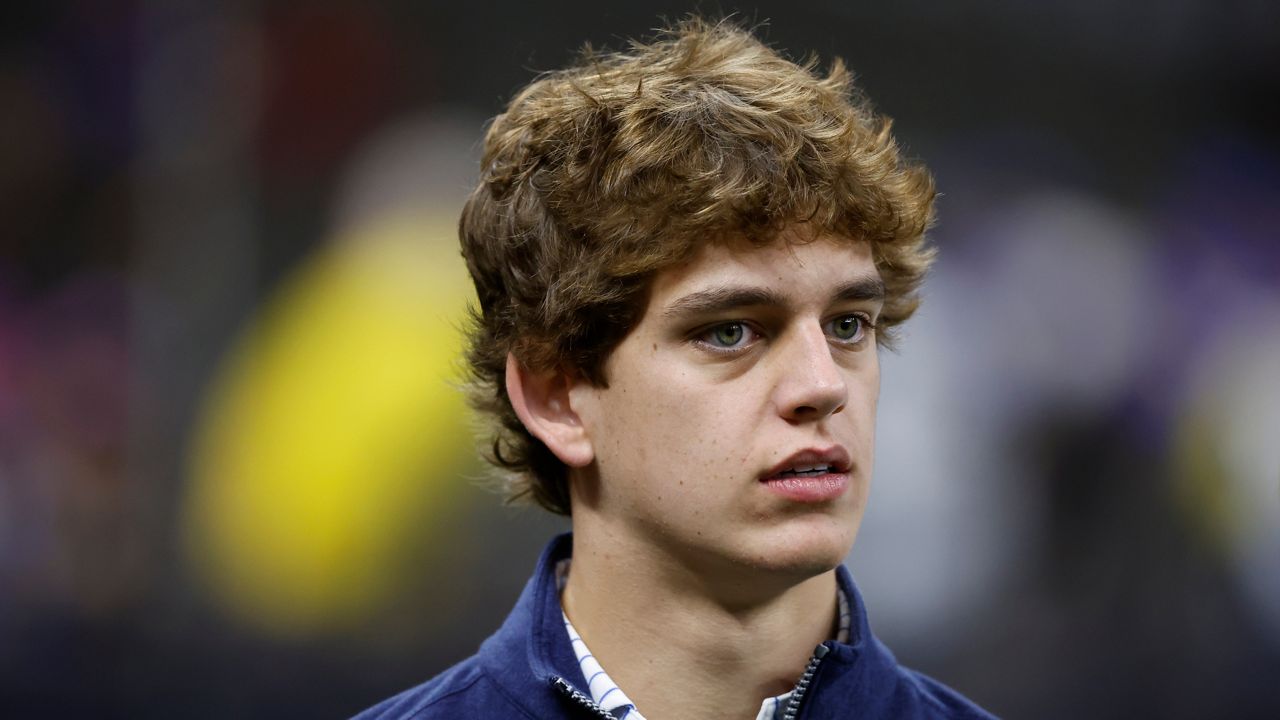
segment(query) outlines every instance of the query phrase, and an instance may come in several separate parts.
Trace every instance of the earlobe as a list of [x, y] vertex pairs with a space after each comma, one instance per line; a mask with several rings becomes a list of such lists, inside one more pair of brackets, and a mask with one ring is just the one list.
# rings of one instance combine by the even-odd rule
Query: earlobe
[[590, 440], [570, 400], [571, 378], [563, 371], [532, 372], [508, 352], [505, 377], [507, 393], [514, 410], [527, 430], [546, 445], [560, 460], [570, 467], [585, 467], [594, 460], [594, 452]]

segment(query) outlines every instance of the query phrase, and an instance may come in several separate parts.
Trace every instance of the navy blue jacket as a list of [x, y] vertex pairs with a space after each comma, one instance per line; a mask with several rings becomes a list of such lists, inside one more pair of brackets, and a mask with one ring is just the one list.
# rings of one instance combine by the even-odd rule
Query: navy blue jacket
[[[357, 720], [426, 719], [452, 720], [529, 718], [536, 719], [614, 718], [595, 708], [564, 627], [555, 574], [556, 563], [571, 554], [570, 534], [552, 540], [516, 605], [500, 629], [483, 643], [478, 653], [427, 682], [380, 703], [357, 716]], [[993, 717], [954, 691], [925, 676], [899, 666], [891, 652], [872, 635], [867, 623], [865, 608], [846, 568], [838, 569], [838, 580], [850, 601], [852, 614], [850, 644], [829, 641], [818, 647], [805, 675], [809, 680], [801, 698], [798, 718], [812, 720], [834, 718], [883, 719], [951, 718], [984, 719]]]

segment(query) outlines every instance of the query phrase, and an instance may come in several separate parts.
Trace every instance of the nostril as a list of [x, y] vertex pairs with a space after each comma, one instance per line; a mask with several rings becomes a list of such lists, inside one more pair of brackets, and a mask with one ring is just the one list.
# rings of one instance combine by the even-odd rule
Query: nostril
[[804, 416], [818, 414], [834, 414], [842, 412], [845, 408], [845, 404], [840, 404], [829, 410], [824, 412], [816, 406], [810, 405], [803, 405], [793, 408], [792, 413], [797, 416]]

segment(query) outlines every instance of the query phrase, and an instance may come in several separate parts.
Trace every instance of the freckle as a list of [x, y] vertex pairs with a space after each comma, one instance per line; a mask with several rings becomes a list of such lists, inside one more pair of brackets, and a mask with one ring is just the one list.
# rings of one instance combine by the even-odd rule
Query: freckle
[[658, 348], [656, 343], [655, 342], [652, 346], [653, 351], [656, 352]]

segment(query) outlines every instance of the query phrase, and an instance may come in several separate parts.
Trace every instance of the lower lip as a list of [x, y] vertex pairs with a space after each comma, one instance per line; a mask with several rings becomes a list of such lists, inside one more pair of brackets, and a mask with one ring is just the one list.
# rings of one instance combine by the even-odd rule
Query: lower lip
[[764, 480], [761, 482], [771, 490], [793, 501], [805, 503], [819, 503], [834, 500], [844, 493], [849, 483], [849, 475], [845, 473], [829, 473], [824, 475], [776, 477]]

